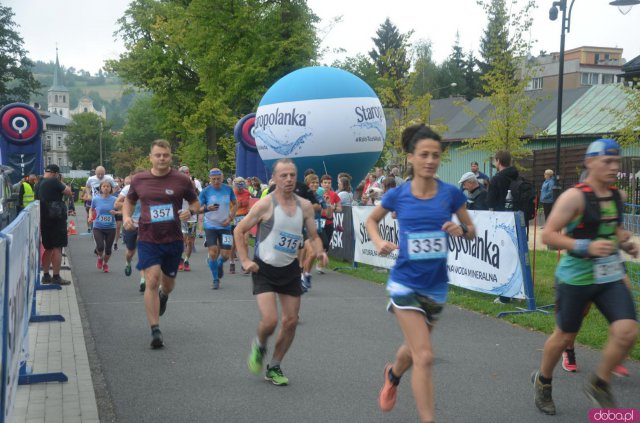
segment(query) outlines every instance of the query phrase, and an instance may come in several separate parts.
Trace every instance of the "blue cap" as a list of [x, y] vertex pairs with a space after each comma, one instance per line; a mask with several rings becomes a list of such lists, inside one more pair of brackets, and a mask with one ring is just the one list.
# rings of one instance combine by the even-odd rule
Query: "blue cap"
[[209, 176], [221, 176], [222, 174], [221, 170], [214, 168], [215, 169], [211, 169], [209, 173]]
[[590, 144], [585, 154], [585, 158], [601, 156], [620, 156], [620, 146], [615, 140], [611, 139], [598, 139]]

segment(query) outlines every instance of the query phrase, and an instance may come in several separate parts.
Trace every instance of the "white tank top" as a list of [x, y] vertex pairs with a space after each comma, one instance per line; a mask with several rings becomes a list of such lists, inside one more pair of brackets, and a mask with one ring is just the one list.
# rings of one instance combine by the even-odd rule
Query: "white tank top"
[[273, 210], [272, 216], [267, 220], [260, 223], [258, 227], [255, 250], [255, 254], [259, 259], [268, 264], [275, 267], [283, 267], [292, 263], [297, 257], [297, 252], [303, 242], [302, 230], [304, 223], [303, 212], [299, 200], [296, 195], [296, 210], [293, 216], [287, 215], [276, 200], [275, 195], [271, 195], [272, 198]]

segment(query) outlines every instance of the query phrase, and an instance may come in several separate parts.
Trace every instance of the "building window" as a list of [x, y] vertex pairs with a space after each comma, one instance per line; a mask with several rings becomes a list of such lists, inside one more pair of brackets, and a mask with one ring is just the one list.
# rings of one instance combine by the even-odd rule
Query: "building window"
[[88, 112], [88, 108], [86, 107], [85, 106], [83, 110], [85, 114], [86, 113]]
[[595, 53], [595, 64], [598, 64], [600, 60], [600, 53]]
[[63, 103], [66, 102], [66, 95], [63, 95], [63, 101], [62, 99]]
[[614, 83], [614, 75], [612, 74], [603, 74], [602, 83], [603, 84], [610, 84]]
[[51, 164], [52, 161], [51, 156], [47, 156], [47, 165]]
[[597, 85], [599, 80], [599, 75], [600, 74], [596, 73], [584, 72], [586, 73], [582, 73], [581, 80], [581, 84], [584, 85]]
[[543, 77], [538, 77], [536, 78], [532, 78], [529, 82], [527, 88], [528, 91], [535, 90], [541, 90], [543, 87]]
[[55, 101], [57, 104], [58, 100], [58, 95], [55, 95]]
[[61, 166], [62, 166], [62, 158], [58, 158], [58, 165]]
[[605, 61], [609, 62], [608, 61], [610, 60], [610, 55], [609, 53], [605, 53]]

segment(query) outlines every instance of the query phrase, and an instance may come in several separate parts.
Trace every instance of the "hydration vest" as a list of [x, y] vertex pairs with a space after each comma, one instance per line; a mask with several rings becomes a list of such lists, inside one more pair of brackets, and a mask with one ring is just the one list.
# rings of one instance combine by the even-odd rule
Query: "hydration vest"
[[611, 196], [603, 197], [597, 197], [592, 188], [587, 183], [581, 183], [574, 186], [583, 192], [585, 199], [585, 205], [581, 220], [577, 226], [566, 234], [575, 239], [588, 239], [592, 240], [596, 238], [600, 224], [611, 222], [602, 220], [600, 202], [613, 201], [615, 202], [617, 213], [615, 220], [619, 226], [623, 221], [623, 205], [620, 193], [616, 187], [610, 185]]

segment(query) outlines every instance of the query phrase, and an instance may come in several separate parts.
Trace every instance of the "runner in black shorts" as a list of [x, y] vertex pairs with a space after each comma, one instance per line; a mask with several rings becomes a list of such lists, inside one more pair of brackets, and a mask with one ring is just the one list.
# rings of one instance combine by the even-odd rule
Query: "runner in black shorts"
[[553, 371], [566, 347], [572, 342], [581, 326], [586, 306], [592, 301], [609, 322], [609, 337], [596, 372], [588, 377], [584, 386], [585, 395], [599, 408], [616, 408], [610, 388], [611, 373], [624, 359], [633, 346], [638, 334], [635, 308], [630, 290], [624, 283], [625, 271], [620, 250], [636, 258], [640, 250], [638, 245], [629, 241], [631, 233], [622, 228], [622, 210], [624, 195], [612, 186], [616, 181], [621, 161], [619, 144], [612, 139], [600, 139], [591, 143], [586, 151], [585, 164], [589, 173], [583, 184], [567, 190], [558, 198], [545, 225], [542, 240], [551, 248], [569, 251], [561, 259], [556, 270], [557, 289], [556, 304], [556, 328], [544, 345], [541, 367], [532, 374], [535, 396], [535, 405], [543, 413], [551, 415], [557, 413], [552, 397], [552, 379]]
[[[238, 256], [244, 268], [253, 273], [253, 287], [261, 317], [256, 337], [252, 345], [247, 364], [252, 373], [259, 374], [262, 369], [268, 339], [275, 331], [278, 320], [277, 298], [279, 299], [282, 312], [281, 325], [276, 341], [273, 357], [267, 368], [265, 378], [276, 385], [288, 385], [288, 379], [284, 376], [280, 367], [280, 363], [293, 341], [297, 325], [302, 291], [300, 283], [300, 271], [296, 256], [302, 239], [302, 229], [304, 225], [312, 239], [315, 254], [322, 264], [326, 264], [327, 258], [317, 234], [313, 209], [310, 203], [294, 194], [297, 170], [291, 159], [281, 159], [275, 163], [273, 170], [273, 179], [276, 185], [275, 191], [256, 203], [234, 231], [234, 239], [238, 248]], [[253, 261], [248, 257], [245, 236], [255, 224], [259, 225], [257, 231], [255, 257]]]

